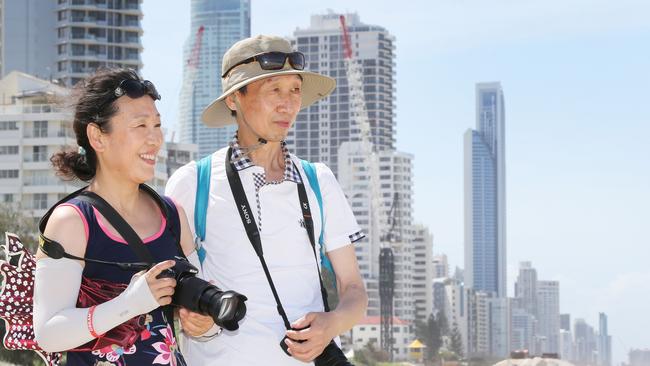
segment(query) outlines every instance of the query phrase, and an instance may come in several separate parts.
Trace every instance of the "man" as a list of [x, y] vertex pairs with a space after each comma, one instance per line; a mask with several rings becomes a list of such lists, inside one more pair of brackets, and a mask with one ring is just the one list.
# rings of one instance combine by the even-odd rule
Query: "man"
[[[238, 131], [230, 145], [211, 154], [211, 171], [204, 248], [207, 254], [202, 264], [203, 277], [219, 286], [247, 295], [247, 315], [240, 323], [240, 329], [234, 332], [209, 330], [204, 336], [186, 339], [183, 352], [190, 365], [301, 365], [318, 357], [332, 339], [349, 329], [366, 314], [367, 297], [358, 268], [353, 242], [363, 237], [345, 197], [332, 172], [322, 164], [315, 164], [322, 200], [323, 221], [315, 193], [298, 158], [289, 153], [284, 141], [300, 110], [329, 95], [336, 85], [332, 78], [303, 70], [305, 62], [302, 54], [292, 50], [290, 43], [280, 37], [258, 36], [237, 42], [224, 54], [222, 68], [223, 94], [206, 108], [202, 117], [207, 125], [216, 127], [237, 123]], [[165, 192], [185, 208], [189, 221], [193, 224], [197, 186], [197, 164], [193, 162], [178, 170], [169, 180]], [[324, 311], [316, 254], [320, 251], [318, 239], [322, 226], [324, 248], [334, 268], [339, 296], [338, 307], [330, 312]], [[268, 278], [254, 247], [257, 239], [268, 270]], [[190, 335], [199, 333], [196, 323], [184, 316], [184, 324], [193, 329]], [[292, 329], [288, 331], [277, 305], [279, 300]], [[287, 345], [290, 358], [280, 347], [281, 341]], [[306, 192], [307, 202], [301, 200], [301, 191]], [[313, 218], [311, 239], [308, 230]], [[275, 294], [269, 281], [275, 285]]]

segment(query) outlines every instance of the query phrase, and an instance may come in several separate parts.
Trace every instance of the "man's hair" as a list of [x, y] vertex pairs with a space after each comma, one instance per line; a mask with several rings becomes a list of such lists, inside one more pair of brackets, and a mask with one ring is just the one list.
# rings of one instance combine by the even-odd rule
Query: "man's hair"
[[[236, 91], [243, 95], [246, 95], [247, 91], [247, 85], [245, 85], [243, 86]], [[236, 118], [236, 110], [231, 110], [231, 116]]]

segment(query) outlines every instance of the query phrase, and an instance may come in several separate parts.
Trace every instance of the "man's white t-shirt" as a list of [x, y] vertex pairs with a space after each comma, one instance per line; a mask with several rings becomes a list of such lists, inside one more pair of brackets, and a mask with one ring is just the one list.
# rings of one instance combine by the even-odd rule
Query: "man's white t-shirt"
[[[237, 331], [224, 330], [210, 341], [201, 342], [184, 338], [183, 353], [189, 365], [304, 365], [304, 363], [286, 355], [279, 345], [286, 331], [263, 270], [244, 229], [225, 172], [226, 147], [212, 154], [209, 200], [206, 219], [206, 237], [203, 244], [207, 254], [202, 268], [203, 276], [222, 289], [236, 291], [248, 297], [246, 315]], [[297, 191], [297, 183], [287, 180], [277, 184], [268, 184], [255, 188], [255, 175], [264, 172], [263, 168], [253, 165], [238, 172], [250, 206], [257, 211], [253, 215], [259, 227], [264, 256], [280, 299], [290, 321], [294, 321], [308, 313], [323, 311], [317, 265], [304, 224]], [[351, 236], [361, 232], [348, 202], [331, 170], [323, 164], [315, 164], [322, 197], [325, 227], [323, 239], [326, 253], [351, 244]], [[194, 234], [194, 212], [197, 178], [196, 162], [191, 162], [174, 173], [167, 183], [165, 194], [184, 208]], [[316, 252], [321, 252], [317, 237], [321, 231], [321, 221], [318, 202], [307, 180], [299, 160], [291, 154], [291, 159], [299, 171], [307, 192], [313, 219], [317, 245]]]

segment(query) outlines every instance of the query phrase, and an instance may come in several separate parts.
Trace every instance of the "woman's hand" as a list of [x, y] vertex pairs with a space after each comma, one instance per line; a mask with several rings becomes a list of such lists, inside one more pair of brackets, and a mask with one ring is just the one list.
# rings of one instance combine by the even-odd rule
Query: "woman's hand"
[[144, 276], [151, 292], [154, 298], [160, 306], [164, 306], [170, 304], [172, 300], [172, 296], [174, 293], [176, 283], [175, 279], [166, 277], [158, 278], [159, 275], [165, 270], [173, 267], [175, 264], [175, 260], [168, 260], [159, 263], [154, 266], [145, 273]]

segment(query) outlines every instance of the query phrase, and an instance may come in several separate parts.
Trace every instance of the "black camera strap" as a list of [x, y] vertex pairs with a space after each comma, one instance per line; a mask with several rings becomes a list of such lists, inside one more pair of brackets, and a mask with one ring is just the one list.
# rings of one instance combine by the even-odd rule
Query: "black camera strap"
[[93, 192], [83, 191], [77, 198], [82, 201], [88, 202], [99, 211], [120, 234], [139, 258], [141, 260], [148, 263], [154, 264], [155, 261], [149, 250], [145, 247], [141, 239], [133, 229], [113, 207], [100, 196]]
[[[248, 237], [259, 259], [272, 292], [277, 306], [277, 310], [283, 321], [287, 330], [291, 330], [292, 328], [281, 302], [264, 258], [260, 234], [256, 224], [239, 175], [235, 170], [231, 160], [232, 148], [227, 150], [226, 159], [226, 170], [228, 181], [234, 197], [236, 206]], [[324, 310], [329, 313], [329, 308], [327, 298], [327, 293], [322, 281], [318, 264], [318, 258], [316, 252], [313, 226], [313, 222], [305, 188], [303, 182], [298, 182], [298, 194], [307, 232], [313, 251], [317, 269], [323, 302]]]
[[[142, 240], [134, 230], [112, 206], [100, 196], [93, 192], [83, 191], [79, 193], [78, 199], [89, 203], [101, 213], [118, 232], [137, 256], [143, 261], [152, 265], [156, 263], [150, 251], [144, 244]], [[146, 185], [141, 184], [139, 188], [151, 196], [160, 208], [166, 219], [168, 218], [168, 211], [161, 198], [154, 190]], [[168, 322], [174, 332], [173, 310], [170, 305], [163, 306], [163, 311], [168, 319]], [[169, 227], [169, 220], [167, 220], [168, 224]]]

